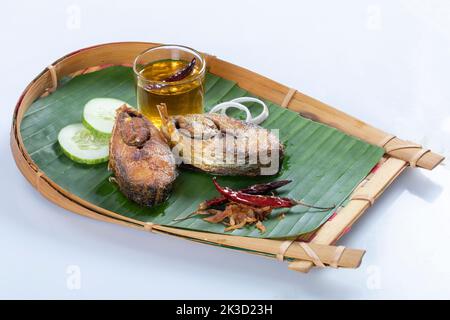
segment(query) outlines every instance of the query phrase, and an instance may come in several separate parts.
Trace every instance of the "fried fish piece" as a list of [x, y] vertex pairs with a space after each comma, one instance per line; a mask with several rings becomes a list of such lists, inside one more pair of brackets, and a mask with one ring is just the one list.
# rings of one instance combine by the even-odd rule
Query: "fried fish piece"
[[131, 200], [141, 205], [148, 206], [152, 206], [160, 203], [166, 200], [170, 193], [172, 185], [177, 176], [177, 172], [175, 159], [169, 147], [164, 138], [155, 126], [139, 112], [124, 105], [117, 110], [116, 118], [110, 142], [110, 154], [108, 167], [112, 170], [115, 179], [122, 193]]
[[158, 108], [162, 121], [161, 129], [175, 153], [186, 166], [217, 175], [238, 175], [251, 176], [276, 174], [280, 169], [284, 153], [284, 146], [273, 132], [254, 124], [245, 122], [220, 114], [196, 114], [169, 116], [165, 104], [159, 104]]

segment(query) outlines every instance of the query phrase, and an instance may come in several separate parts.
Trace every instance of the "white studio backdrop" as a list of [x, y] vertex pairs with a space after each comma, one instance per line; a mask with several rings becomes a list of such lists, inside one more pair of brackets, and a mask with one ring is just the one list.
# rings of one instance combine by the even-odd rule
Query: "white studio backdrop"
[[147, 233], [95, 221], [68, 212], [47, 201], [27, 183], [15, 166], [9, 147], [9, 133], [14, 105], [23, 89], [36, 75], [57, 58], [77, 49], [101, 43], [120, 41], [142, 41], [184, 44], [257, 72], [301, 91], [400, 137], [421, 143], [444, 155], [450, 155], [450, 59], [450, 2], [409, 0], [294, 1], [38, 1], [9, 1], [1, 4], [0, 34], [3, 45], [0, 56], [2, 62], [1, 155], [2, 178], [0, 184], [2, 198], [0, 233], [0, 298], [279, 298], [298, 299], [345, 298], [450, 298], [450, 272], [446, 266], [450, 261], [450, 251], [447, 247], [450, 227], [450, 174], [448, 166], [439, 166], [435, 171], [407, 170], [340, 242], [346, 246], [368, 249], [362, 265], [358, 270], [313, 270], [308, 276], [288, 271], [286, 264], [255, 256]]

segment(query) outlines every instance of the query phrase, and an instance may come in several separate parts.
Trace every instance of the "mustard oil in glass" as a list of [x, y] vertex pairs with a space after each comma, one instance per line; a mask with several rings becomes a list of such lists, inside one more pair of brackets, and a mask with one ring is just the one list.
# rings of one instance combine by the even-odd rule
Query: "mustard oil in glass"
[[[161, 127], [161, 121], [157, 106], [161, 102], [166, 104], [169, 115], [181, 115], [197, 113], [203, 113], [204, 87], [204, 78], [205, 70], [204, 61], [200, 54], [187, 52], [174, 54], [180, 59], [171, 59], [170, 57], [174, 55], [172, 49], [161, 46], [146, 51], [149, 52], [160, 47], [163, 51], [156, 55], [155, 58], [164, 58], [153, 61], [149, 61], [145, 64], [140, 63], [134, 67], [137, 79], [137, 102], [139, 110], [157, 127]], [[165, 81], [181, 70], [187, 68], [192, 59], [196, 59], [191, 71], [183, 78], [172, 82]], [[164, 60], [165, 55], [169, 57]], [[182, 51], [186, 47], [181, 47]]]

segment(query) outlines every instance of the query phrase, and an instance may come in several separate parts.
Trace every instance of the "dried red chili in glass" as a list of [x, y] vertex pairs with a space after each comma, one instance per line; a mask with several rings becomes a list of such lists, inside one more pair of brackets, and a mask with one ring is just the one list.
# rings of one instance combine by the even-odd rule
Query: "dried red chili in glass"
[[196, 63], [196, 58], [194, 57], [189, 63], [189, 64], [174, 73], [174, 74], [163, 80], [163, 82], [170, 82], [179, 81], [185, 78], [192, 73], [193, 70]]

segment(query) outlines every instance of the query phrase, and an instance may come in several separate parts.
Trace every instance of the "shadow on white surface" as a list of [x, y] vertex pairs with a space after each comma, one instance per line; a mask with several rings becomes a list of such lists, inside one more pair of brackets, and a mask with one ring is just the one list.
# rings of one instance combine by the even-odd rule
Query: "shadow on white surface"
[[426, 176], [424, 174], [421, 169], [408, 169], [401, 177], [402, 181], [403, 179], [407, 180], [405, 184], [406, 189], [414, 195], [432, 204], [443, 192], [443, 187]]

